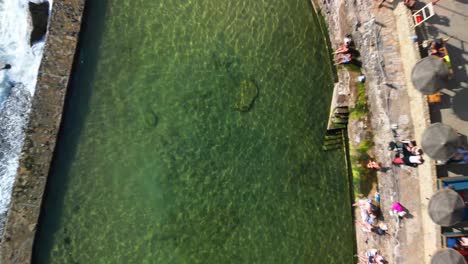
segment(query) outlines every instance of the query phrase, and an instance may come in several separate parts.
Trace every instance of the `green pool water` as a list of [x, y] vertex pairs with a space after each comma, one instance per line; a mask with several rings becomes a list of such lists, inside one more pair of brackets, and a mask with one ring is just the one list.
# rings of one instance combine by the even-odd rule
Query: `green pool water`
[[[34, 250], [33, 263], [81, 264], [114, 263], [353, 263], [354, 238], [343, 151], [323, 152], [321, 148], [333, 88], [328, 51], [309, 0], [262, 1], [176, 0], [108, 0], [104, 1], [87, 1], [79, 52], [71, 81], [60, 135], [50, 174]], [[246, 112], [238, 111], [242, 94], [250, 109]]]

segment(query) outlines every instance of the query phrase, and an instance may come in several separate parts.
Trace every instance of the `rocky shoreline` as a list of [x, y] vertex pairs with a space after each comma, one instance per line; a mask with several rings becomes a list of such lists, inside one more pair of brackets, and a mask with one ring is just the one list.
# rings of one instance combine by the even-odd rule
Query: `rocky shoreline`
[[[416, 169], [392, 166], [391, 161], [393, 153], [387, 149], [388, 142], [395, 140], [391, 128], [393, 124], [398, 125], [399, 139], [414, 139], [419, 143], [421, 131], [430, 123], [426, 99], [412, 87], [408, 74], [419, 57], [417, 45], [409, 38], [416, 33], [411, 23], [411, 13], [399, 0], [387, 1], [379, 6], [380, 1], [366, 0], [347, 1], [343, 0], [312, 1], [327, 21], [329, 36], [334, 48], [341, 44], [346, 34], [351, 34], [360, 55], [359, 59], [362, 63], [361, 71], [366, 77], [365, 86], [368, 110], [368, 114], [360, 119], [350, 120], [348, 127], [349, 145], [356, 147], [369, 137], [373, 147], [366, 153], [389, 170], [376, 172], [366, 188], [358, 188], [358, 195], [373, 199], [375, 191], [380, 191], [380, 206], [383, 214], [382, 219], [388, 226], [390, 237], [373, 235], [361, 231], [360, 225], [356, 226], [357, 255], [371, 248], [377, 248], [389, 263], [422, 263], [421, 259], [428, 261], [437, 246], [435, 238], [437, 233], [433, 224], [428, 219], [426, 210], [427, 198], [433, 190], [435, 164], [428, 162]], [[411, 217], [401, 221], [389, 215], [388, 211], [394, 201], [402, 202], [411, 213]], [[355, 85], [356, 79], [344, 78], [334, 85], [344, 85], [349, 87], [349, 105], [353, 106], [356, 96]], [[347, 69], [339, 67], [338, 75]], [[366, 164], [355, 164], [360, 168]], [[360, 215], [357, 209], [354, 215]]]
[[13, 190], [13, 195], [3, 235], [0, 241], [0, 263], [4, 264], [15, 263], [30, 263], [34, 238], [47, 178], [60, 126], [65, 97], [69, 78], [71, 74], [80, 30], [85, 0], [72, 0], [64, 1], [56, 0], [51, 17], [48, 36], [43, 58], [39, 72], [36, 91], [32, 101], [32, 106], [28, 125], [26, 131], [26, 136], [20, 160], [18, 173]]

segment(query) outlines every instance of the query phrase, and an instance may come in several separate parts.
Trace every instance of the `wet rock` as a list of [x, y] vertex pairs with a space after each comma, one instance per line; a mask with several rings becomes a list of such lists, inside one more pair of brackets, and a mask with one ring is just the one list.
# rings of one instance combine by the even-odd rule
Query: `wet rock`
[[64, 244], [67, 246], [71, 244], [71, 238], [69, 237], [65, 237], [64, 240]]
[[45, 36], [47, 31], [47, 27], [49, 14], [49, 4], [46, 0], [46, 2], [35, 4], [37, 3], [29, 2], [29, 8], [32, 20], [33, 28], [30, 39], [30, 44], [31, 46], [35, 43], [42, 40]]
[[252, 107], [259, 93], [258, 87], [254, 81], [250, 80], [243, 80], [240, 84], [240, 95], [238, 101], [236, 105], [236, 110], [240, 111], [241, 112], [248, 112]]

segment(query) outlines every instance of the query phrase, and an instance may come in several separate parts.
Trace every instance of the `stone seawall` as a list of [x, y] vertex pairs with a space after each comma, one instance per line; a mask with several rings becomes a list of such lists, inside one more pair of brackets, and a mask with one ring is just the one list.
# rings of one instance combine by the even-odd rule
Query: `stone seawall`
[[43, 58], [39, 72], [36, 91], [33, 99], [29, 122], [23, 148], [9, 212], [3, 236], [0, 242], [0, 263], [4, 264], [17, 263], [30, 263], [34, 239], [50, 165], [53, 155], [60, 126], [64, 102], [69, 78], [71, 73], [80, 30], [85, 0], [54, 0], [53, 9], [50, 21], [48, 36]]

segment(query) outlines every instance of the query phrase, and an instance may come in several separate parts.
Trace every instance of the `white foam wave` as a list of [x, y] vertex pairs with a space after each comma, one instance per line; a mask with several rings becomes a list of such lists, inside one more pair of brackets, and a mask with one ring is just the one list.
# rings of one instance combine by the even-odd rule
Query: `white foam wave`
[[0, 0], [0, 64], [10, 64], [12, 69], [0, 71], [0, 238], [3, 233], [4, 223], [11, 199], [13, 185], [17, 171], [20, 152], [24, 142], [24, 130], [30, 110], [30, 97], [34, 94], [36, 85], [38, 72], [45, 44], [45, 39], [30, 46], [30, 39], [32, 28], [32, 22], [29, 11], [29, 2], [38, 3], [48, 2], [51, 12], [52, 0]]

